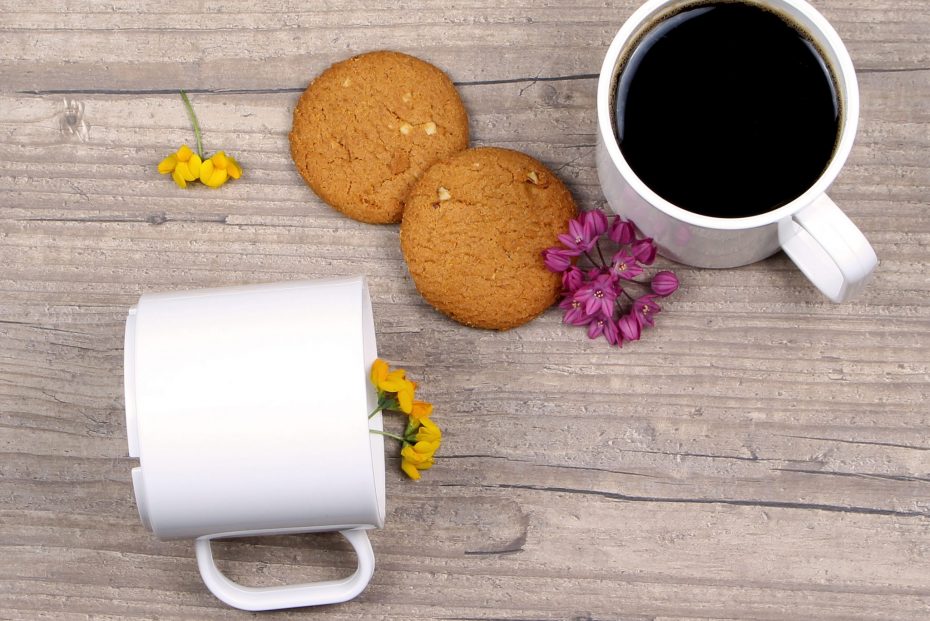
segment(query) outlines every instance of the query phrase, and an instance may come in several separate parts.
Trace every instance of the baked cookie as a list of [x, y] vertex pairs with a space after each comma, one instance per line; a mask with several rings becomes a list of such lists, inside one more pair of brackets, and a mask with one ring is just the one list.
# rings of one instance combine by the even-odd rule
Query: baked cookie
[[561, 284], [559, 275], [549, 272], [544, 265], [541, 251], [557, 244], [557, 238], [577, 211], [570, 193], [562, 182], [540, 162], [525, 154], [501, 148], [475, 148], [460, 152], [433, 165], [412, 188], [407, 199], [400, 232], [401, 246], [410, 273], [419, 292], [433, 306], [457, 321], [469, 326], [503, 330], [518, 326], [536, 317], [556, 301]]
[[419, 59], [398, 52], [379, 51], [359, 55], [331, 66], [311, 83], [301, 97], [294, 112], [292, 129], [289, 136], [292, 157], [303, 179], [324, 201], [351, 218], [370, 223], [399, 222], [402, 216], [403, 200], [414, 181], [435, 161], [466, 148], [468, 144], [468, 120], [464, 107], [452, 82], [441, 70]]

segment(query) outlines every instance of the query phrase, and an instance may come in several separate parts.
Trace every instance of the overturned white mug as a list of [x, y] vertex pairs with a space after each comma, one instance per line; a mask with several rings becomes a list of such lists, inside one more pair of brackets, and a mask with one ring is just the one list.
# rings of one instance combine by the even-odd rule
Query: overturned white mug
[[[374, 556], [366, 530], [384, 526], [385, 510], [383, 437], [368, 430], [381, 430], [381, 415], [368, 419], [378, 400], [367, 376], [377, 354], [370, 300], [364, 277], [348, 279], [308, 281], [143, 295], [128, 315], [125, 334], [125, 397], [129, 453], [141, 463], [131, 471], [136, 501], [143, 524], [161, 538], [194, 538], [199, 569], [207, 587], [225, 603], [248, 611], [337, 603], [353, 598], [366, 587], [374, 571]], [[343, 580], [261, 588], [241, 586], [225, 577], [214, 563], [210, 541], [215, 538], [315, 532], [340, 531], [358, 554], [358, 570]]]
[[596, 160], [599, 179], [605, 196], [612, 210], [633, 220], [644, 233], [654, 238], [661, 254], [676, 261], [694, 266], [717, 268], [734, 267], [759, 261], [782, 249], [821, 292], [834, 302], [846, 301], [862, 289], [878, 263], [874, 250], [862, 233], [825, 193], [840, 171], [851, 150], [857, 127], [859, 110], [859, 93], [852, 61], [839, 36], [823, 16], [804, 0], [745, 0], [741, 2], [780, 13], [802, 28], [834, 69], [838, 94], [843, 111], [837, 143], [827, 167], [816, 181], [798, 197], [786, 204], [761, 214], [734, 218], [713, 217], [688, 211], [661, 197], [635, 174], [621, 152], [614, 126], [615, 91], [627, 57], [646, 32], [652, 31], [671, 12], [703, 4], [694, 0], [647, 0], [623, 25], [609, 47], [600, 72], [597, 96], [598, 135]]

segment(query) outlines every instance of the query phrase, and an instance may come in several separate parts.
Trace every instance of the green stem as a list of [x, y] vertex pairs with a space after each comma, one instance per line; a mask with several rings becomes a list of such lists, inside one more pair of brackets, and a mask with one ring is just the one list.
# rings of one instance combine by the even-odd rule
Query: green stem
[[420, 425], [416, 419], [410, 418], [404, 432], [405, 439], [409, 438], [413, 434], [416, 432]]
[[185, 91], [180, 89], [180, 94], [192, 123], [195, 135], [197, 152], [202, 161], [204, 158], [204, 154], [202, 146], [202, 142], [200, 126], [192, 105]]
[[400, 441], [405, 443], [405, 439], [403, 437], [387, 432], [378, 430], [370, 429], [370, 433], [376, 434], [392, 438]]

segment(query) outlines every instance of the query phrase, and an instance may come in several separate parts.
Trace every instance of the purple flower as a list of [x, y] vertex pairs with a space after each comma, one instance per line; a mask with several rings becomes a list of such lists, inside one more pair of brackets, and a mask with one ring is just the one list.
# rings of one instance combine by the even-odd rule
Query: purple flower
[[622, 337], [620, 333], [618, 323], [612, 319], [608, 319], [604, 329], [604, 335], [607, 341], [612, 345], [622, 347]]
[[588, 335], [590, 339], [594, 339], [603, 334], [604, 334], [607, 327], [611, 322], [610, 320], [603, 317], [598, 317], [588, 324]]
[[677, 290], [679, 286], [679, 282], [676, 276], [670, 271], [662, 271], [655, 274], [651, 282], [652, 291], [660, 296], [664, 297], [669, 295]]
[[571, 262], [573, 255], [567, 250], [561, 248], [554, 247], [543, 250], [544, 265], [552, 272], [563, 272], [571, 266]]
[[586, 313], [584, 309], [585, 307], [584, 303], [576, 299], [575, 295], [566, 295], [559, 305], [560, 308], [566, 311], [563, 316], [563, 322], [570, 325], [581, 326], [590, 324], [594, 317]]
[[594, 315], [599, 313], [607, 317], [612, 317], [614, 306], [618, 293], [615, 283], [609, 274], [601, 274], [589, 283], [577, 290], [574, 297], [579, 301], [584, 303], [586, 315]]
[[645, 265], [651, 265], [654, 261], [656, 254], [656, 247], [652, 238], [647, 237], [639, 240], [634, 241], [631, 245], [631, 251], [636, 260]]
[[593, 225], [589, 222], [584, 222], [583, 216], [569, 221], [569, 232], [558, 235], [559, 241], [567, 248], [566, 252], [571, 256], [577, 256], [591, 250], [597, 242], [598, 235], [594, 234]]
[[618, 216], [610, 226], [608, 233], [609, 238], [616, 243], [622, 245], [630, 244], [635, 238], [635, 231], [632, 223], [624, 220]]
[[637, 263], [634, 257], [625, 250], [621, 250], [612, 257], [612, 261], [611, 270], [614, 275], [627, 280], [631, 280], [638, 275], [643, 272], [643, 268]]
[[662, 310], [655, 301], [656, 295], [652, 294], [646, 294], [634, 300], [632, 311], [640, 325], [641, 326], [647, 325], [654, 326], [654, 316]]
[[571, 265], [562, 273], [562, 280], [563, 288], [572, 294], [583, 285], [584, 281], [584, 274], [578, 267]]
[[618, 327], [623, 339], [630, 341], [634, 341], [639, 340], [641, 332], [641, 327], [638, 320], [633, 313], [629, 313], [620, 317], [618, 321]]
[[599, 237], [607, 231], [608, 227], [608, 221], [606, 216], [599, 208], [584, 212], [582, 215], [584, 225], [590, 225], [595, 235]]

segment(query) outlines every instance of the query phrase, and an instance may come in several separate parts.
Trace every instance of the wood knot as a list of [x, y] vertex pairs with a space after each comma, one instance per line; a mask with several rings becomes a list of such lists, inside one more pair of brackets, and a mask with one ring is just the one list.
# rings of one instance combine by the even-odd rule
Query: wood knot
[[65, 98], [63, 101], [63, 106], [59, 116], [60, 131], [65, 140], [77, 140], [81, 142], [87, 142], [89, 138], [89, 128], [84, 118], [84, 106], [83, 102], [77, 100]]

